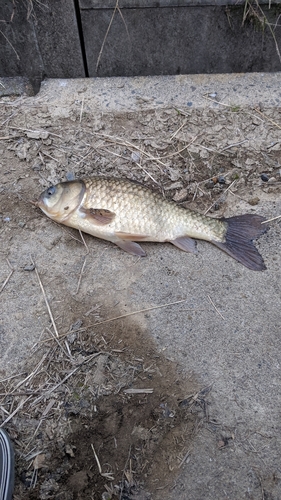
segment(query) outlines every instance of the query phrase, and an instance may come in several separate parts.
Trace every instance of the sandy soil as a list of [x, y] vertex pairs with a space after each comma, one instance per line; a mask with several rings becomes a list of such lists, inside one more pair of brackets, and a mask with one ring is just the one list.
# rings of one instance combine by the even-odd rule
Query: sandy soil
[[62, 180], [94, 174], [135, 179], [188, 207], [216, 217], [248, 212], [262, 214], [271, 219], [281, 214], [281, 125], [279, 108], [243, 109], [237, 107], [190, 109], [154, 109], [134, 112], [92, 113], [79, 101], [74, 103], [70, 112], [40, 95], [36, 98], [1, 98], [1, 117], [0, 228], [1, 234], [0, 413], [1, 421], [12, 437], [16, 453], [16, 476], [15, 499], [215, 499], [281, 499], [280, 441], [280, 219], [272, 221], [269, 231], [256, 243], [269, 269], [261, 273], [251, 272], [206, 242], [198, 243], [198, 256], [186, 254], [167, 244], [143, 244], [148, 257], [139, 259], [124, 253], [112, 244], [84, 235], [84, 242], [77, 231], [54, 224], [31, 204], [48, 185]]

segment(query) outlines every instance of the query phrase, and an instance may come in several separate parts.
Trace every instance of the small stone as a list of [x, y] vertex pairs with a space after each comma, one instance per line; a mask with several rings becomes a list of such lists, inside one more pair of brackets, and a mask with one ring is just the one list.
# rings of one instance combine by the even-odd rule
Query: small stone
[[72, 331], [76, 331], [80, 329], [82, 327], [83, 323], [83, 322], [79, 317], [71, 326], [70, 330]]
[[186, 200], [188, 196], [188, 190], [184, 188], [179, 191], [177, 191], [173, 198], [173, 200], [177, 202], [181, 202]]
[[33, 130], [33, 131], [31, 130], [26, 132], [27, 137], [33, 139], [39, 139], [40, 137], [40, 131]]
[[77, 338], [77, 334], [75, 331], [67, 335], [67, 339], [68, 343], [73, 344]]
[[111, 493], [107, 492], [103, 492], [102, 496], [102, 500], [111, 500], [112, 498], [112, 497]]
[[32, 168], [34, 171], [38, 171], [42, 170], [43, 166], [43, 164], [41, 163], [42, 162], [36, 159], [32, 167]]
[[274, 177], [272, 177], [268, 179], [268, 184], [274, 184], [276, 182], [276, 178]]
[[218, 183], [221, 184], [225, 184], [226, 182], [225, 178], [223, 176], [219, 176], [218, 179]]
[[181, 175], [180, 171], [174, 168], [170, 167], [168, 167], [168, 174], [172, 182], [177, 181], [180, 179]]
[[254, 197], [254, 198], [248, 200], [248, 203], [253, 206], [258, 204], [260, 200], [258, 197]]
[[23, 268], [25, 272], [26, 271], [33, 271], [35, 269], [35, 265], [33, 264], [29, 265], [27, 265]]
[[255, 117], [254, 117], [252, 121], [253, 125], [258, 126], [261, 124], [261, 120], [259, 118]]
[[75, 454], [72, 446], [68, 444], [66, 444], [65, 449], [65, 453], [69, 455], [70, 457], [74, 458], [75, 456]]
[[18, 224], [19, 227], [24, 228], [26, 224], [25, 223], [25, 222], [20, 221]]
[[268, 182], [269, 178], [267, 174], [263, 173], [262, 172], [261, 176], [260, 176], [262, 181], [264, 182]]
[[140, 160], [140, 154], [137, 152], [132, 152], [131, 157], [132, 162], [139, 162]]
[[45, 454], [40, 454], [36, 456], [33, 462], [33, 466], [35, 470], [37, 470], [43, 467], [44, 467], [45, 463]]

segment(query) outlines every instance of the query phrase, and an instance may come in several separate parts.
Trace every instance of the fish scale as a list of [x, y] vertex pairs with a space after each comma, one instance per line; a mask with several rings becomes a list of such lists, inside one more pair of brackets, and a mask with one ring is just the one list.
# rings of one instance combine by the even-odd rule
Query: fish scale
[[143, 187], [142, 185], [124, 180], [120, 180], [100, 178], [93, 178], [91, 179], [85, 179], [86, 191], [83, 201], [84, 206], [88, 208], [96, 206], [97, 207], [107, 209], [115, 213], [116, 217], [110, 226], [115, 228], [116, 231], [123, 231], [134, 234], [141, 234], [149, 236], [154, 239], [149, 241], [170, 241], [184, 235], [193, 234], [194, 238], [210, 240], [215, 239], [223, 241], [226, 230], [225, 224], [217, 219], [213, 219], [181, 207], [163, 198], [160, 194]]

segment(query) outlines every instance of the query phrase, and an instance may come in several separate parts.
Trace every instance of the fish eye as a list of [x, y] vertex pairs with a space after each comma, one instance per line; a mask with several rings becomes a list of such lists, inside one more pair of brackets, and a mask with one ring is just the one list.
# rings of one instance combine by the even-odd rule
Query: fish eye
[[56, 190], [55, 186], [52, 186], [47, 189], [47, 194], [48, 196], [52, 196], [55, 192]]

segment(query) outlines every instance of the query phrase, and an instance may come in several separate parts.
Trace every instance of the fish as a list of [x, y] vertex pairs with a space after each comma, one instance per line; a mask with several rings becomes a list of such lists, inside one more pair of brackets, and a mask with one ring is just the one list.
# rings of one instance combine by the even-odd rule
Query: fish
[[139, 243], [144, 242], [169, 242], [185, 252], [197, 253], [196, 240], [206, 240], [222, 250], [248, 268], [255, 271], [261, 271], [266, 269], [263, 259], [252, 241], [265, 232], [267, 228], [264, 217], [254, 214], [247, 214], [226, 218], [213, 218], [183, 207], [135, 181], [97, 176], [63, 182], [50, 186], [40, 196], [36, 204], [48, 217], [57, 222], [111, 242], [130, 254], [142, 257], [147, 255]]

